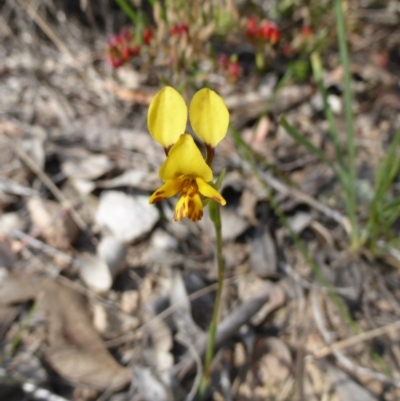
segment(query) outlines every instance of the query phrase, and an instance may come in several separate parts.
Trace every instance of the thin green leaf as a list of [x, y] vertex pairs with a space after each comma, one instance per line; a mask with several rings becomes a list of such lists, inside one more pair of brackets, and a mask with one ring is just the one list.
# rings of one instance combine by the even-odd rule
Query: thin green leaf
[[115, 0], [116, 2], [130, 19], [131, 19], [134, 24], [139, 24], [139, 22], [140, 22], [137, 14], [129, 4], [127, 1], [123, 0]]
[[323, 161], [328, 165], [335, 171], [336, 170], [331, 160], [329, 160], [321, 149], [317, 148], [314, 144], [301, 134], [289, 123], [285, 117], [282, 117], [281, 124], [285, 129], [288, 134], [300, 144], [302, 145], [319, 157]]
[[392, 142], [389, 147], [387, 151], [384, 159], [381, 165], [377, 170], [376, 183], [375, 198], [378, 200], [382, 199], [386, 194], [389, 188], [397, 174], [400, 168], [400, 158], [398, 154], [398, 150], [400, 145], [400, 130], [398, 130], [395, 135]]
[[310, 265], [319, 282], [326, 288], [329, 295], [338, 308], [341, 314], [347, 321], [352, 328], [357, 332], [359, 331], [356, 323], [351, 316], [340, 298], [335, 292], [332, 286], [326, 278], [317, 263], [312, 257], [308, 251], [304, 243], [298, 235], [294, 232], [289, 223], [287, 218], [275, 200], [267, 184], [264, 180], [256, 164], [251, 151], [242, 140], [239, 133], [233, 126], [230, 127], [236, 146], [242, 154], [244, 160], [246, 160], [254, 174], [257, 178], [265, 190], [270, 204], [275, 213], [283, 224], [288, 230], [293, 241], [296, 245], [305, 259]]
[[333, 142], [335, 147], [336, 156], [340, 166], [343, 170], [345, 167], [343, 156], [343, 153], [340, 145], [338, 129], [336, 123], [332, 109], [328, 101], [328, 95], [325, 87], [323, 82], [322, 67], [320, 58], [318, 53], [315, 52], [311, 54], [311, 63], [315, 80], [316, 80], [318, 87], [323, 99], [324, 109], [325, 116], [328, 121], [329, 125], [329, 131]]
[[226, 174], [226, 168], [224, 168], [221, 172], [217, 180], [214, 185], [214, 188], [218, 191], [219, 191], [222, 185], [224, 178]]
[[342, 6], [342, 0], [335, 0], [334, 5], [336, 20], [340, 58], [344, 73], [344, 101], [346, 128], [347, 146], [348, 161], [347, 165], [348, 177], [348, 183], [346, 193], [346, 205], [347, 213], [351, 223], [352, 229], [352, 236], [351, 240], [353, 248], [357, 248], [360, 246], [359, 239], [358, 221], [356, 211], [356, 164], [355, 141], [355, 136], [353, 116], [353, 99], [351, 89], [351, 82], [350, 65], [347, 44], [347, 37], [345, 25], [345, 21]]

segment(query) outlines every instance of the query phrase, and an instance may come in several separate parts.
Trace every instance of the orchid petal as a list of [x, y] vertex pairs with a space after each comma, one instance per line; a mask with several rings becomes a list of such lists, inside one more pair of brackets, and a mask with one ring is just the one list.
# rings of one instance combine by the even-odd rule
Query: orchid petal
[[153, 139], [160, 143], [165, 149], [169, 149], [185, 131], [188, 116], [187, 107], [184, 100], [180, 94], [174, 89], [172, 87], [166, 86], [158, 92], [152, 100], [149, 107], [148, 114], [148, 128]]
[[189, 108], [189, 113], [191, 125], [195, 133], [208, 145], [214, 148], [226, 135], [229, 123], [229, 113], [221, 97], [215, 92], [207, 88], [204, 88], [197, 92], [192, 99]]
[[200, 178], [196, 178], [196, 182], [198, 187], [198, 191], [204, 196], [211, 199], [220, 204], [224, 206], [226, 203], [226, 201], [218, 191], [210, 185]]
[[183, 184], [185, 180], [183, 177], [179, 177], [168, 181], [154, 192], [149, 199], [149, 204], [152, 204], [163, 200], [170, 197], [174, 196], [181, 191], [182, 191]]
[[199, 177], [206, 181], [211, 181], [213, 178], [213, 174], [211, 168], [206, 163], [199, 149], [196, 145], [191, 135], [187, 134], [182, 134], [176, 143], [170, 150], [166, 159], [159, 170], [159, 175], [164, 182], [184, 175], [193, 178]]

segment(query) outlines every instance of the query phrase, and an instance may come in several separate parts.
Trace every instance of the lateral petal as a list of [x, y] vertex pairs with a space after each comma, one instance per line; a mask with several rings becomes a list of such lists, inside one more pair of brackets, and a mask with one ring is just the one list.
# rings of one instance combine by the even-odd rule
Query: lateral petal
[[182, 189], [184, 178], [180, 177], [170, 180], [168, 180], [164, 185], [159, 188], [150, 196], [149, 200], [149, 204], [152, 204], [173, 196], [180, 192]]

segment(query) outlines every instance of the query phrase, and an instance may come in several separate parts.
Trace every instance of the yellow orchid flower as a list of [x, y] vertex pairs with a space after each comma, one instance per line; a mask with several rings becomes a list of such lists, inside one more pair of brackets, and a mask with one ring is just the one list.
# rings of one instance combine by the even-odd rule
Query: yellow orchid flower
[[150, 105], [148, 113], [148, 128], [152, 137], [164, 147], [167, 158], [159, 170], [159, 175], [164, 184], [151, 195], [148, 203], [152, 204], [181, 193], [175, 209], [174, 220], [178, 221], [186, 217], [198, 222], [203, 216], [203, 206], [201, 195], [211, 199], [222, 205], [226, 204], [225, 200], [216, 189], [209, 184], [213, 179], [211, 165], [216, 145], [225, 137], [229, 122], [229, 113], [222, 99], [213, 91], [206, 88], [197, 92], [190, 103], [189, 112], [192, 127], [196, 134], [205, 142], [207, 150], [207, 162], [203, 157], [192, 136], [184, 132], [186, 127], [188, 112], [187, 107], [182, 97], [174, 88], [166, 86], [155, 95]]
[[177, 221], [187, 217], [196, 222], [202, 218], [203, 214], [203, 205], [200, 194], [217, 202], [223, 205], [227, 204], [225, 200], [208, 182], [212, 181], [213, 177], [212, 171], [205, 161], [192, 136], [188, 134], [182, 134], [169, 151], [167, 158], [159, 170], [160, 177], [165, 183], [150, 196], [149, 203], [152, 204], [181, 193], [175, 209], [174, 220]]

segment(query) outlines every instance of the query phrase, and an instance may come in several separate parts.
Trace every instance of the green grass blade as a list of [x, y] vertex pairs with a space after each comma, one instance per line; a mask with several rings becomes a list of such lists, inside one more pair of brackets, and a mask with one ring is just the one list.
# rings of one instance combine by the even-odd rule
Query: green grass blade
[[314, 76], [318, 86], [319, 92], [321, 93], [323, 100], [324, 110], [325, 116], [329, 124], [329, 131], [333, 142], [335, 147], [336, 156], [340, 167], [345, 171], [345, 166], [342, 149], [340, 145], [339, 136], [337, 125], [335, 120], [333, 112], [328, 101], [328, 94], [325, 87], [323, 82], [322, 67], [321, 61], [318, 53], [315, 52], [311, 54], [311, 63]]
[[290, 64], [289, 66], [282, 78], [279, 81], [275, 87], [273, 91], [272, 97], [270, 99], [267, 103], [267, 105], [265, 109], [260, 117], [267, 115], [271, 110], [272, 107], [275, 102], [277, 97], [279, 94], [280, 90], [286, 86], [293, 76], [293, 68]]
[[383, 213], [384, 219], [384, 225], [388, 227], [391, 227], [400, 217], [400, 197], [391, 202], [388, 206], [387, 205]]
[[345, 25], [345, 21], [342, 6], [342, 0], [335, 0], [334, 5], [336, 20], [340, 58], [344, 73], [344, 101], [346, 128], [347, 148], [348, 161], [347, 165], [348, 177], [348, 184], [346, 192], [346, 206], [347, 212], [352, 228], [351, 240], [353, 248], [357, 248], [360, 246], [359, 241], [359, 236], [358, 221], [356, 211], [356, 163], [355, 140], [355, 136], [353, 116], [353, 99], [351, 89], [351, 83], [350, 64], [347, 43], [347, 37]]
[[400, 170], [400, 158], [398, 153], [400, 145], [400, 130], [398, 130], [395, 135], [391, 143], [381, 164], [377, 169], [375, 181], [375, 188], [374, 197], [370, 206], [370, 213], [365, 232], [366, 237], [378, 238], [380, 234], [387, 232], [391, 226], [400, 216], [399, 203], [400, 205], [400, 199], [398, 198], [388, 202], [390, 187], [394, 180]]
[[338, 309], [340, 313], [345, 319], [355, 332], [359, 332], [357, 325], [345, 306], [343, 300], [337, 295], [332, 286], [326, 278], [317, 263], [312, 257], [308, 251], [304, 243], [301, 239], [292, 229], [285, 215], [273, 197], [268, 185], [264, 180], [258, 169], [252, 154], [252, 152], [244, 142], [239, 133], [234, 127], [230, 126], [230, 127], [236, 146], [242, 155], [244, 160], [246, 160], [254, 174], [257, 178], [265, 190], [270, 204], [275, 213], [283, 224], [288, 230], [293, 241], [305, 259], [311, 267], [316, 277], [322, 286], [326, 288], [328, 294]]
[[305, 147], [317, 156], [323, 161], [327, 164], [336, 172], [336, 169], [332, 161], [328, 159], [322, 150], [318, 148], [310, 141], [302, 135], [289, 123], [285, 117], [282, 117], [281, 121], [281, 125], [285, 128], [286, 132], [297, 142]]
[[373, 197], [378, 200], [382, 200], [386, 195], [389, 188], [396, 176], [400, 168], [400, 158], [398, 154], [398, 150], [400, 145], [400, 130], [398, 130], [395, 135], [386, 153], [385, 157], [381, 166], [377, 171], [376, 184], [375, 196]]
[[137, 14], [129, 4], [127, 1], [123, 0], [115, 0], [116, 2], [130, 19], [131, 19], [134, 24], [139, 24], [139, 18]]

